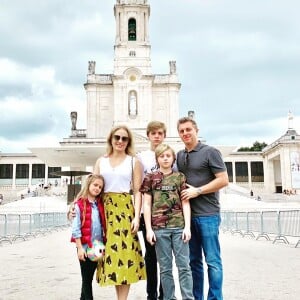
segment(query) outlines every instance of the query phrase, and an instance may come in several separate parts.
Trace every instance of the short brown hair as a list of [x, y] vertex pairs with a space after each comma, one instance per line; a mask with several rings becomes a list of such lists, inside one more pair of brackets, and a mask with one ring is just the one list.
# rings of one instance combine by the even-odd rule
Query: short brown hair
[[180, 118], [177, 122], [177, 130], [179, 129], [179, 125], [180, 125], [187, 122], [191, 122], [193, 126], [197, 131], [198, 129], [198, 127], [196, 122], [193, 118], [187, 117], [184, 117]]
[[146, 131], [147, 135], [148, 136], [150, 132], [154, 131], [155, 130], [163, 129], [165, 137], [166, 137], [166, 126], [163, 122], [157, 121], [152, 121], [148, 123]]

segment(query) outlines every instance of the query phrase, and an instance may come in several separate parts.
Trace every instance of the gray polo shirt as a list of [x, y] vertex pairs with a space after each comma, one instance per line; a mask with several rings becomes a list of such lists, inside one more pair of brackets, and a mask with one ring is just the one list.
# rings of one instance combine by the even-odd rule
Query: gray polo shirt
[[[200, 187], [215, 179], [215, 174], [226, 171], [226, 167], [221, 155], [220, 151], [212, 147], [199, 142], [195, 148], [188, 153], [186, 149], [182, 150], [177, 153], [177, 169], [185, 175], [188, 183], [196, 187]], [[208, 216], [218, 214], [220, 211], [219, 192], [212, 192], [214, 193], [204, 194], [190, 200], [192, 217], [199, 216]]]

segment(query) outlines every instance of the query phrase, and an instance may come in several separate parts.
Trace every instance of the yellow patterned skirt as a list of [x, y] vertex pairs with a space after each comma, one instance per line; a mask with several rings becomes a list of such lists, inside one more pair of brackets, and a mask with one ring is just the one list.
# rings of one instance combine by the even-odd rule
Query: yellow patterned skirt
[[126, 193], [105, 193], [103, 197], [106, 217], [107, 231], [107, 240], [105, 248], [105, 255], [98, 272], [100, 286], [117, 285], [129, 284], [137, 282], [146, 278], [145, 265], [140, 243], [137, 234], [131, 234], [131, 222], [134, 216], [134, 209], [131, 198], [131, 195]]

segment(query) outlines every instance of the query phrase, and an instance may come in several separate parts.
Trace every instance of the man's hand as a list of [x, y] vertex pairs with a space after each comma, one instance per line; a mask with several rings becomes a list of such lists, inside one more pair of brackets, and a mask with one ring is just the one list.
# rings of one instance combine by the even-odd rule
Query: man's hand
[[199, 190], [198, 188], [188, 184], [187, 185], [188, 188], [183, 190], [182, 192], [181, 190], [181, 197], [182, 201], [184, 201], [189, 200], [198, 196], [199, 196]]

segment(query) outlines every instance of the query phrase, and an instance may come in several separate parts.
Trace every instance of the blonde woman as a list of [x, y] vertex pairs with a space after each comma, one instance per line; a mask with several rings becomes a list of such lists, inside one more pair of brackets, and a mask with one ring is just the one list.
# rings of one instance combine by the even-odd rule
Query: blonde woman
[[[105, 182], [104, 193], [103, 198], [106, 216], [107, 226], [107, 238], [105, 255], [100, 276], [100, 286], [114, 285], [116, 289], [117, 300], [126, 300], [129, 294], [130, 284], [146, 279], [145, 266], [141, 248], [138, 238], [137, 233], [139, 226], [139, 222], [141, 206], [141, 196], [139, 190], [142, 179], [142, 170], [141, 163], [134, 157], [133, 137], [131, 132], [128, 127], [122, 125], [113, 128], [107, 138], [107, 154], [99, 158], [95, 165], [94, 173], [103, 175]], [[135, 203], [131, 200], [130, 189], [133, 189]]]

